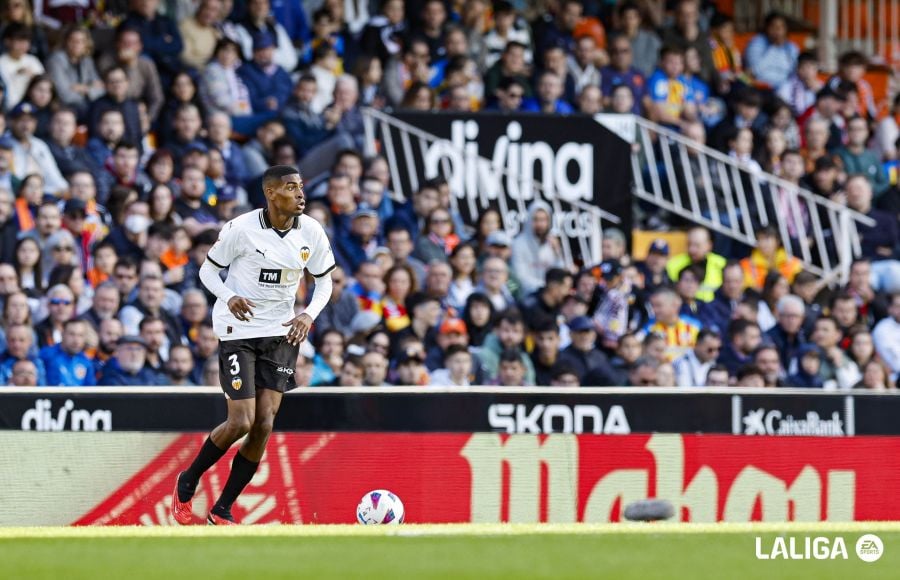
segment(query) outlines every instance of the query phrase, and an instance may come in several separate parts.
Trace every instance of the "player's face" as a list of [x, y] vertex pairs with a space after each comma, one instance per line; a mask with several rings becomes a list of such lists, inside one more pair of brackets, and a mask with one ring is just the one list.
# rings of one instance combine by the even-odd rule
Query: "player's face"
[[278, 213], [296, 216], [302, 215], [305, 209], [306, 202], [303, 187], [303, 182], [299, 174], [294, 174], [282, 177], [282, 186], [270, 188], [267, 193], [271, 205]]

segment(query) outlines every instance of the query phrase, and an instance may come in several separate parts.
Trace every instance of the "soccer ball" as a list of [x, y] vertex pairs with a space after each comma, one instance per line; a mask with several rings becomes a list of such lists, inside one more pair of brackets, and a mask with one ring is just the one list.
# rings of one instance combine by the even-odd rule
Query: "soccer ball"
[[403, 503], [398, 496], [388, 490], [378, 489], [366, 493], [361, 499], [356, 512], [358, 522], [365, 525], [376, 524], [390, 524], [394, 525], [403, 523], [405, 514]]

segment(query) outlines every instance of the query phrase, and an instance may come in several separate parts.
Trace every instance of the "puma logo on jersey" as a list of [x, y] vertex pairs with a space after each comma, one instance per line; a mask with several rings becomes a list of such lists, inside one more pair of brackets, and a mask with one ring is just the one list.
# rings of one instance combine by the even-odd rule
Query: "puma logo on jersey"
[[264, 260], [265, 258], [265, 252], [269, 251], [267, 250], [265, 250], [255, 249], [255, 253], [256, 252], [263, 256]]

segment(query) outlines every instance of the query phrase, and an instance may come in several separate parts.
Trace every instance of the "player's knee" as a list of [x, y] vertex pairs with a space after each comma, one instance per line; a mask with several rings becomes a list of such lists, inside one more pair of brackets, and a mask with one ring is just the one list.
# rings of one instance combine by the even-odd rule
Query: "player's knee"
[[235, 417], [229, 417], [227, 422], [231, 431], [239, 436], [245, 435], [250, 431], [254, 424], [254, 419], [252, 415], [243, 414]]
[[274, 414], [266, 414], [257, 418], [253, 426], [254, 430], [258, 432], [259, 434], [267, 436], [274, 430]]

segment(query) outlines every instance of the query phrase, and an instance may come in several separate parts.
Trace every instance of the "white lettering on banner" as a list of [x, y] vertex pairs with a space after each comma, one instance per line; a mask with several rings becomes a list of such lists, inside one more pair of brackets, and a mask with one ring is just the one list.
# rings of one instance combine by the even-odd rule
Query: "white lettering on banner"
[[845, 436], [844, 422], [837, 410], [833, 412], [830, 419], [824, 419], [815, 411], [807, 411], [805, 419], [796, 419], [791, 415], [785, 415], [778, 409], [766, 411], [763, 407], [747, 412], [742, 419], [744, 426], [744, 435], [777, 435], [808, 436]]
[[53, 417], [51, 400], [45, 399], [38, 399], [35, 403], [35, 407], [25, 412], [21, 420], [21, 430], [26, 431], [62, 431], [66, 430], [91, 432], [112, 430], [112, 414], [110, 410], [100, 410], [90, 411], [82, 409], [75, 409], [73, 401], [69, 399], [57, 410], [56, 417]]
[[[423, 169], [426, 179], [444, 175], [450, 184], [451, 189], [460, 201], [466, 201], [472, 219], [493, 201], [503, 197], [507, 199], [503, 217], [503, 229], [514, 236], [526, 217], [524, 208], [536, 197], [549, 202], [555, 199], [568, 203], [579, 202], [594, 203], [594, 146], [589, 143], [565, 143], [556, 151], [545, 141], [521, 142], [522, 125], [514, 120], [506, 125], [505, 133], [496, 140], [490, 155], [479, 151], [479, 124], [473, 120], [455, 120], [450, 123], [451, 140], [440, 140], [430, 144], [423, 152]], [[560, 234], [569, 238], [590, 236], [594, 233], [596, 216], [589, 212], [570, 207], [556, 208], [553, 217], [553, 225]], [[540, 191], [535, 189], [535, 176], [540, 172]], [[570, 179], [570, 175], [577, 175], [577, 179]]]
[[[461, 451], [471, 470], [471, 522], [501, 522], [503, 496], [509, 497], [509, 522], [539, 522], [542, 497], [546, 496], [547, 522], [574, 522], [578, 519], [576, 506], [584, 499], [585, 505], [582, 522], [610, 522], [616, 505], [622, 507], [632, 501], [652, 497], [667, 499], [673, 503], [676, 514], [685, 514], [685, 520], [693, 522], [736, 521], [744, 522], [753, 520], [755, 506], [760, 505], [762, 521], [852, 521], [856, 491], [856, 473], [848, 470], [829, 470], [824, 473], [806, 464], [793, 481], [785, 481], [755, 466], [747, 466], [739, 472], [720, 501], [720, 476], [709, 465], [702, 465], [688, 478], [682, 436], [677, 434], [653, 434], [644, 447], [653, 456], [652, 469], [633, 468], [612, 470], [580, 492], [576, 481], [580, 472], [578, 440], [572, 434], [552, 434], [542, 438], [528, 434], [502, 435], [498, 433], [476, 433], [471, 436]], [[512, 416], [514, 405], [495, 405], [498, 419], [512, 434], [523, 423]], [[529, 413], [522, 412], [527, 426], [535, 426], [546, 411], [534, 414], [538, 406]], [[504, 484], [503, 463], [509, 466], [509, 480]], [[542, 465], [546, 470], [546, 490], [542, 486]], [[655, 480], [655, 492], [649, 486]]]
[[807, 536], [802, 538], [776, 536], [769, 550], [763, 550], [764, 545], [762, 537], [757, 536], [755, 539], [757, 559], [766, 560], [782, 559], [801, 560], [816, 559], [820, 560], [831, 559], [848, 559], [848, 553], [844, 539], [839, 536], [833, 539], [828, 537], [811, 537]]
[[[602, 410], [597, 405], [576, 405], [572, 406], [557, 404], [546, 405], [540, 404], [536, 405], [529, 410], [526, 404], [491, 404], [488, 409], [488, 421], [492, 429], [511, 433], [530, 433], [534, 434], [565, 433], [579, 434], [589, 432], [596, 434], [630, 434], [631, 430], [624, 409], [619, 405], [610, 406], [604, 423]], [[586, 431], [589, 422], [591, 431]]]

